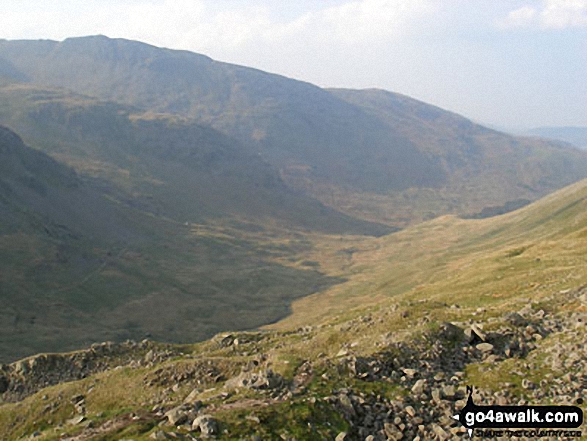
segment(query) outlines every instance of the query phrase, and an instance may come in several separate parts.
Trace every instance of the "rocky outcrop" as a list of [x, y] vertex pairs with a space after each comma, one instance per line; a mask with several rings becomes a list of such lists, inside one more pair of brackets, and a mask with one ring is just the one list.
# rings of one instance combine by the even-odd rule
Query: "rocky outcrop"
[[[486, 323], [442, 324], [438, 330], [427, 333], [418, 341], [398, 343], [389, 347], [387, 351], [370, 357], [348, 357], [339, 360], [339, 368], [359, 380], [403, 385], [410, 393], [392, 399], [351, 389], [336, 390], [326, 400], [338, 409], [351, 424], [351, 430], [339, 435], [344, 440], [438, 440], [461, 439], [465, 429], [451, 417], [465, 406], [464, 370], [468, 364], [481, 362], [494, 363], [513, 357], [528, 361], [528, 354], [539, 346], [544, 337], [555, 334], [565, 338], [545, 359], [553, 370], [567, 373], [560, 378], [551, 377], [536, 385], [524, 376], [541, 368], [537, 362], [527, 361], [524, 372], [518, 372], [527, 395], [537, 403], [550, 402], [572, 404], [578, 402], [587, 384], [587, 349], [582, 345], [578, 330], [587, 321], [587, 314], [582, 312], [565, 315], [550, 316], [545, 310], [526, 309]], [[482, 389], [476, 390], [475, 400], [480, 403], [506, 405], [527, 403], [513, 394], [506, 382], [504, 390], [496, 392]]]
[[6, 365], [0, 365], [0, 400], [6, 402], [17, 402], [46, 387], [65, 382], [78, 380], [99, 372], [119, 366], [136, 366], [146, 364], [145, 357], [145, 352], [153, 352], [159, 362], [178, 352], [171, 347], [144, 341], [139, 343], [131, 341], [120, 343], [105, 342], [92, 345], [90, 349], [66, 354], [42, 354]]

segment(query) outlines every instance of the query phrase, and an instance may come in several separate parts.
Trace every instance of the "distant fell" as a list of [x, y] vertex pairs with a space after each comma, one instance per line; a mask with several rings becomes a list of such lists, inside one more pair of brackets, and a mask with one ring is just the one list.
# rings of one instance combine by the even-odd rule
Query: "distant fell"
[[569, 126], [565, 127], [541, 127], [529, 130], [528, 135], [558, 140], [572, 144], [583, 149], [587, 149], [587, 127], [574, 126]]
[[475, 124], [465, 118], [407, 97], [379, 90], [328, 90], [303, 82], [245, 67], [219, 62], [195, 53], [159, 48], [138, 42], [99, 36], [68, 39], [62, 42], [46, 41], [0, 41], [0, 58], [11, 65], [22, 80], [47, 87], [58, 87], [154, 112], [176, 115], [211, 126], [238, 141], [278, 169], [287, 185], [349, 215], [400, 227], [446, 213], [477, 213], [487, 207], [502, 206], [517, 200], [532, 200], [587, 176], [587, 155], [549, 141], [514, 137]]

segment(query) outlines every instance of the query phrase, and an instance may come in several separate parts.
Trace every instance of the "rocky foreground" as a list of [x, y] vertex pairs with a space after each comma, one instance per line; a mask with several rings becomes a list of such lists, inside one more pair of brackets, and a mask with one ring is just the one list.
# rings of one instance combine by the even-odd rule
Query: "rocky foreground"
[[[516, 312], [495, 315], [480, 308], [464, 321], [433, 323], [424, 315], [417, 320], [420, 331], [400, 339], [391, 333], [378, 333], [388, 322], [410, 314], [395, 306], [339, 323], [302, 328], [290, 333], [262, 332], [223, 334], [199, 346], [174, 346], [149, 342], [102, 343], [76, 353], [41, 355], [0, 367], [0, 429], [3, 439], [48, 439], [79, 440], [102, 439], [201, 439], [205, 438], [259, 440], [267, 439], [406, 440], [438, 440], [463, 439], [466, 430], [452, 417], [465, 406], [467, 384], [476, 386], [474, 398], [477, 404], [581, 404], [587, 385], [587, 348], [584, 344], [587, 315], [587, 289], [558, 293], [549, 300], [571, 306], [553, 313], [532, 302]], [[361, 335], [375, 329], [373, 351], [363, 351], [362, 344], [343, 337]], [[322, 344], [319, 337], [331, 330], [328, 350], [315, 353], [310, 348]], [[296, 347], [297, 357], [282, 357], [290, 345]], [[458, 311], [458, 305], [446, 306], [446, 310]], [[308, 348], [307, 355], [298, 348]]]

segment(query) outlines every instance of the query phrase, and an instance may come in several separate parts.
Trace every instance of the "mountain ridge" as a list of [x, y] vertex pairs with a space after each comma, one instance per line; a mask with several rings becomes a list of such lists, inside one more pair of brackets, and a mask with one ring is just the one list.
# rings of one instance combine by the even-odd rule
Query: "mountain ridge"
[[[254, 69], [214, 61], [198, 54], [159, 48], [132, 41], [102, 37], [82, 37], [59, 42], [20, 42], [14, 47], [11, 42], [0, 43], [0, 56], [9, 61], [33, 82], [60, 87], [157, 112], [169, 113], [210, 125], [262, 155], [267, 162], [278, 169], [289, 186], [351, 216], [400, 227], [437, 215], [452, 213], [466, 214], [480, 212], [487, 206], [505, 206], [507, 202], [523, 199], [532, 200], [585, 176], [587, 156], [548, 142], [517, 138], [484, 128], [464, 118], [418, 101], [385, 92], [388, 100], [404, 103], [401, 112], [392, 112], [371, 99], [372, 91], [353, 92], [327, 89]], [[559, 169], [567, 167], [568, 171], [562, 175]]]

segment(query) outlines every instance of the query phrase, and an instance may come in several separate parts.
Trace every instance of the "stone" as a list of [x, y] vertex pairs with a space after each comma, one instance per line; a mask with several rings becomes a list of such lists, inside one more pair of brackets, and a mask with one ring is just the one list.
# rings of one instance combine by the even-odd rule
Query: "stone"
[[386, 435], [388, 440], [395, 441], [400, 441], [403, 437], [403, 433], [393, 424], [389, 423], [385, 423], [384, 425], [384, 429], [385, 435]]
[[144, 361], [148, 363], [155, 361], [155, 354], [153, 350], [149, 350], [146, 354], [144, 358]]
[[8, 379], [4, 376], [1, 376], [0, 374], [0, 394], [2, 394], [7, 391], [9, 387], [9, 383]]
[[84, 416], [78, 416], [80, 417], [73, 418], [69, 420], [68, 419], [68, 424], [73, 425], [78, 425], [86, 421], [86, 417]]
[[457, 326], [449, 322], [445, 322], [440, 325], [439, 336], [445, 340], [454, 341], [460, 341], [464, 339], [465, 335], [464, 330]]
[[185, 404], [192, 405], [197, 409], [197, 408], [201, 407], [202, 402], [198, 400], [198, 398], [201, 392], [197, 389], [194, 389], [183, 401]]
[[214, 435], [218, 433], [218, 424], [216, 420], [212, 416], [208, 415], [201, 415], [194, 419], [192, 426], [192, 430], [200, 430], [204, 436]]
[[439, 382], [445, 379], [446, 375], [444, 372], [439, 372], [435, 374], [434, 379], [435, 381]]
[[411, 390], [413, 394], [419, 395], [423, 393], [424, 393], [425, 388], [426, 384], [426, 380], [422, 379], [416, 381]]
[[244, 418], [247, 420], [253, 422], [257, 424], [260, 424], [261, 421], [260, 418], [254, 415], [248, 415]]
[[412, 378], [416, 375], [417, 371], [414, 369], [408, 368], [404, 368], [406, 369], [402, 369], [404, 373], [407, 377]]
[[186, 422], [188, 418], [187, 412], [179, 406], [165, 413], [165, 417], [167, 418], [170, 425], [176, 426], [182, 424]]
[[349, 396], [345, 394], [343, 394], [339, 396], [338, 400], [340, 404], [340, 405], [346, 414], [350, 416], [354, 416], [355, 414], [355, 410], [351, 400]]
[[442, 388], [442, 394], [445, 398], [450, 400], [455, 398], [456, 394], [456, 391], [454, 386], [452, 385], [447, 385]]
[[343, 348], [344, 349], [340, 349], [336, 355], [336, 357], [344, 357], [348, 355], [349, 353], [349, 351]]
[[255, 372], [245, 372], [236, 377], [229, 380], [225, 383], [225, 387], [230, 389], [243, 388], [266, 390], [275, 389], [282, 387], [284, 383], [283, 377], [269, 369], [270, 370]]
[[505, 319], [506, 322], [513, 326], [518, 327], [526, 326], [528, 322], [527, 321], [524, 317], [522, 317], [519, 313], [513, 312], [514, 313], [510, 313], [506, 314]]
[[494, 347], [492, 344], [488, 343], [484, 342], [486, 343], [480, 343], [476, 345], [476, 348], [482, 352], [487, 353], [489, 353], [493, 351]]
[[350, 439], [347, 433], [348, 432], [340, 432], [335, 439], [335, 441], [349, 441]]
[[434, 426], [433, 424], [433, 430], [436, 435], [436, 436], [439, 441], [443, 441], [447, 440], [452, 436], [444, 430], [441, 426], [435, 424]]
[[477, 324], [473, 324], [464, 331], [468, 341], [471, 344], [475, 344], [487, 341], [486, 340], [486, 335]]
[[405, 409], [406, 413], [411, 417], [415, 417], [416, 413], [415, 409], [411, 406], [409, 405], [405, 407]]

